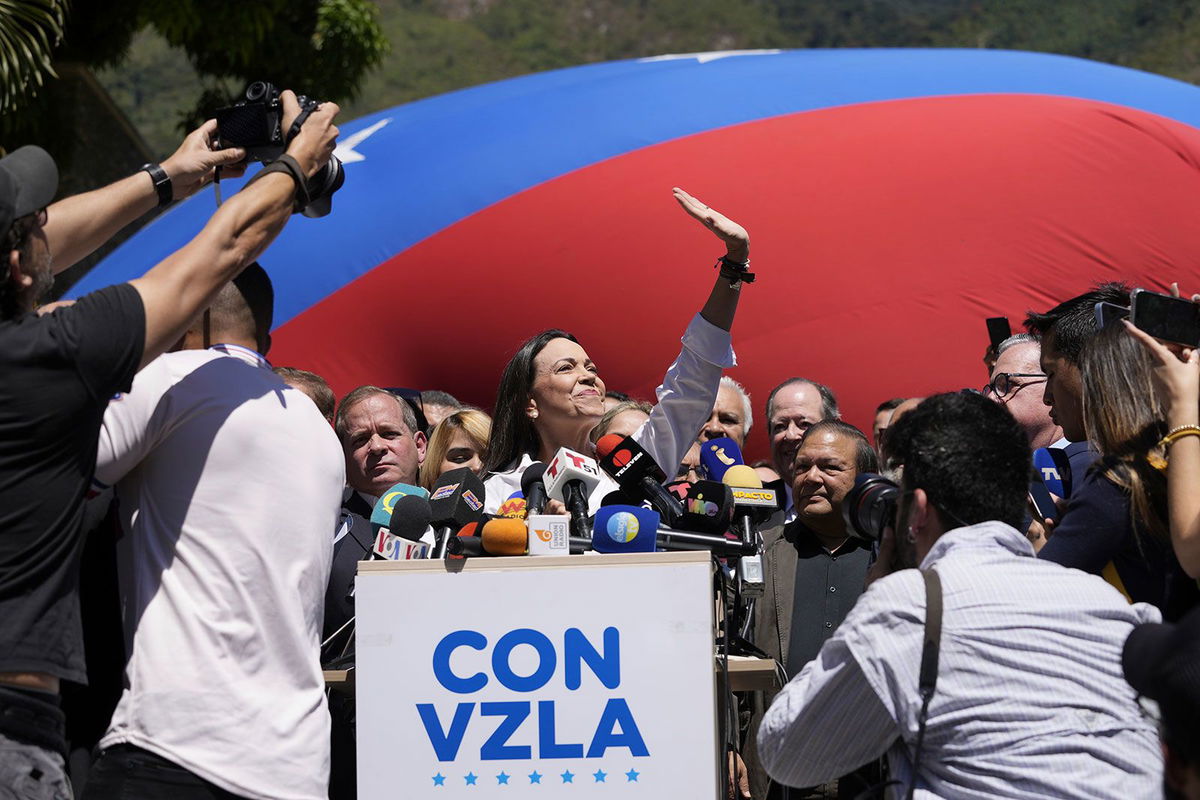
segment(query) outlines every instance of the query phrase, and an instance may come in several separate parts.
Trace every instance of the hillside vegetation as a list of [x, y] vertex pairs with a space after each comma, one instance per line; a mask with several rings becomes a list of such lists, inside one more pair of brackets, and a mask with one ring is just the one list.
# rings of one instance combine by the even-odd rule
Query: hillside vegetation
[[[827, 0], [818, 3], [795, 0], [378, 0], [378, 20], [391, 46], [381, 65], [365, 77], [355, 98], [332, 98], [345, 106], [344, 119], [442, 92], [517, 75], [585, 63], [660, 54], [725, 49], [855, 47], [955, 47], [1017, 49], [1061, 53], [1147, 70], [1191, 82], [1200, 82], [1200, 0]], [[155, 151], [166, 154], [178, 143], [181, 123], [206, 89], [233, 95], [243, 88], [231, 82], [201, 81], [183, 54], [148, 29], [136, 37], [126, 58], [117, 66], [100, 71], [97, 76]]]

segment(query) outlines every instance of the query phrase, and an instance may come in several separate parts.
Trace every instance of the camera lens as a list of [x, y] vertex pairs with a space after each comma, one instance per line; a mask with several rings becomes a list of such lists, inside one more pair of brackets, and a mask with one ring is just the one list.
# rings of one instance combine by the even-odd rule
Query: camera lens
[[253, 102], [257, 102], [265, 98], [268, 93], [269, 87], [269, 83], [262, 81], [256, 81], [249, 84], [246, 90], [245, 95], [247, 100]]
[[870, 541], [877, 541], [882, 537], [883, 529], [893, 522], [897, 500], [900, 494], [900, 489], [895, 483], [877, 474], [865, 473], [856, 477], [854, 486], [847, 495], [843, 503], [843, 512], [849, 531], [860, 538]]

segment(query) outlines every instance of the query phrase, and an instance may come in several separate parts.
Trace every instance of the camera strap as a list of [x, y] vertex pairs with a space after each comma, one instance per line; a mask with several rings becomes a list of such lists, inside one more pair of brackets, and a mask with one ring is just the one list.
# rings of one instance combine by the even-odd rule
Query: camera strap
[[923, 749], [929, 704], [935, 692], [937, 681], [943, 609], [943, 595], [940, 577], [934, 569], [922, 570], [926, 593], [926, 613], [921, 662], [919, 672], [919, 691], [922, 703], [918, 718], [918, 728], [913, 757], [911, 779], [906, 798], [913, 800]]
[[300, 133], [302, 126], [309, 116], [318, 108], [320, 104], [314, 101], [310, 101], [302, 107], [300, 112], [290, 127], [285, 138], [285, 147], [289, 145], [296, 136]]

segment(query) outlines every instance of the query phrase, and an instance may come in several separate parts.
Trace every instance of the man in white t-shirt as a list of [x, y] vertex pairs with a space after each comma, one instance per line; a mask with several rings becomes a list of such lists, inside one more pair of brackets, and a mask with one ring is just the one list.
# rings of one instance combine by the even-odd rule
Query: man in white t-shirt
[[136, 376], [131, 392], [110, 402], [100, 436], [97, 479], [115, 485], [125, 534], [118, 547], [127, 657], [124, 689], [88, 781], [84, 798], [257, 798], [261, 800], [325, 800], [328, 780], [329, 720], [318, 654], [325, 592], [345, 475], [343, 457], [335, 435], [310, 399], [275, 376], [265, 358], [272, 296], [267, 274], [254, 264], [223, 291], [180, 343], [186, 350], [161, 356]]

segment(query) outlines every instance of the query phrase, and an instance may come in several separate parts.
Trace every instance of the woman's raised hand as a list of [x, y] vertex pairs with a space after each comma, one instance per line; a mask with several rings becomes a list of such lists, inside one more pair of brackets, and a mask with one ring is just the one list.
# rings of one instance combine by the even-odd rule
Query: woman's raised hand
[[676, 200], [687, 213], [699, 221], [725, 243], [727, 251], [726, 256], [732, 261], [745, 262], [749, 260], [749, 237], [745, 228], [704, 204], [679, 187], [675, 187], [672, 192]]

